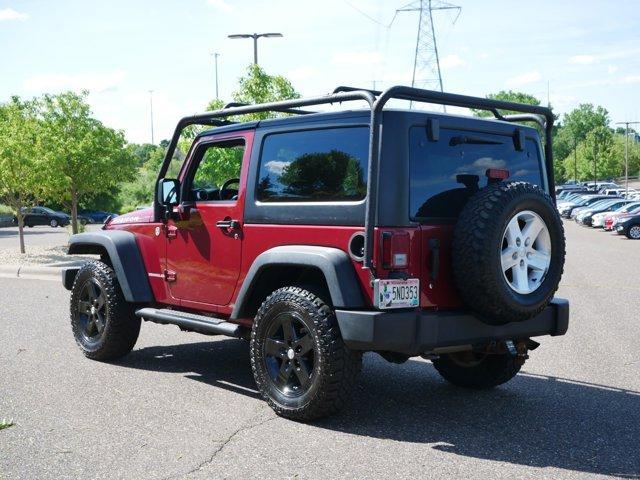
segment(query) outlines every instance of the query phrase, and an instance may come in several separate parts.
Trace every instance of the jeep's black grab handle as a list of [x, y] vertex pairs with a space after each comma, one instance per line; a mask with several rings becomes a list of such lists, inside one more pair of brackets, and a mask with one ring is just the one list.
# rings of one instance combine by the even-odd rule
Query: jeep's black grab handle
[[440, 240], [437, 238], [430, 238], [428, 243], [429, 245], [431, 256], [430, 254], [431, 261], [430, 275], [432, 280], [435, 281], [437, 278], [439, 270], [440, 254]]

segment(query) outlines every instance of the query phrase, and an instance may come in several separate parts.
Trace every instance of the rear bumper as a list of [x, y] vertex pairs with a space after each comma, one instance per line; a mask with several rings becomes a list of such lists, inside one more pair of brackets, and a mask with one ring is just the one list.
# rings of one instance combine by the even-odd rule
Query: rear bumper
[[569, 317], [569, 303], [566, 299], [555, 298], [545, 310], [537, 316], [524, 322], [514, 322], [497, 326], [487, 325], [471, 314], [458, 312], [397, 311], [393, 312], [336, 310], [336, 315], [343, 339], [349, 348], [368, 351], [390, 351], [413, 355], [417, 355], [438, 348], [451, 346], [480, 344], [498, 340], [514, 340], [546, 335], [555, 336], [564, 335], [568, 329]]

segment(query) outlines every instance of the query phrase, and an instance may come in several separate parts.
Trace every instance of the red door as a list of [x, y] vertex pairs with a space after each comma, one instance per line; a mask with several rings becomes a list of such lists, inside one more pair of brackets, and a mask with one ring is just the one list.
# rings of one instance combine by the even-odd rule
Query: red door
[[[186, 307], [208, 309], [217, 306], [225, 306], [230, 302], [236, 286], [241, 265], [243, 214], [246, 182], [253, 132], [244, 132], [223, 136], [203, 138], [194, 147], [181, 176], [181, 182], [185, 185], [182, 204], [179, 210], [183, 211], [179, 220], [167, 222], [167, 256], [166, 277], [172, 297]], [[230, 175], [224, 180], [231, 180], [236, 174], [239, 182], [229, 184], [229, 188], [224, 190], [223, 198], [218, 198], [222, 182], [219, 169], [215, 164], [216, 158], [207, 158], [209, 153], [228, 148], [229, 144], [238, 149], [241, 144], [244, 150], [238, 154], [238, 172], [228, 167], [222, 169], [224, 175]], [[220, 155], [221, 160], [228, 162], [228, 156]], [[213, 177], [209, 181], [207, 175]]]

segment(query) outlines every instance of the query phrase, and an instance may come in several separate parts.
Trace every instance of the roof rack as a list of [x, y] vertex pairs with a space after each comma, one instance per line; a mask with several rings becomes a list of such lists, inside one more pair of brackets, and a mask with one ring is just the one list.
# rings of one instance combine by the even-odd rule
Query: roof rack
[[[232, 116], [252, 113], [273, 112], [304, 115], [315, 112], [300, 110], [300, 107], [331, 104], [340, 104], [344, 102], [363, 101], [367, 103], [371, 112], [370, 125], [368, 176], [365, 220], [365, 242], [363, 266], [371, 270], [371, 275], [375, 277], [373, 261], [373, 237], [377, 215], [377, 191], [379, 168], [380, 137], [379, 133], [383, 124], [382, 111], [389, 100], [398, 99], [416, 102], [485, 110], [491, 112], [497, 119], [509, 122], [534, 121], [545, 131], [545, 167], [547, 172], [553, 172], [552, 133], [554, 118], [552, 111], [545, 107], [485, 98], [427, 90], [404, 86], [395, 86], [382, 91], [343, 86], [339, 86], [331, 93], [324, 96], [289, 100], [251, 105], [232, 103], [219, 110], [184, 117], [179, 121], [167, 150], [164, 161], [159, 173], [158, 180], [164, 177], [177, 146], [182, 130], [190, 125], [222, 126], [232, 123], [228, 118]], [[154, 212], [157, 221], [161, 218], [162, 209], [157, 196], [157, 189], [155, 189]], [[554, 191], [553, 175], [548, 173], [548, 185], [550, 192]], [[498, 110], [508, 110], [520, 113], [513, 115], [502, 115]]]

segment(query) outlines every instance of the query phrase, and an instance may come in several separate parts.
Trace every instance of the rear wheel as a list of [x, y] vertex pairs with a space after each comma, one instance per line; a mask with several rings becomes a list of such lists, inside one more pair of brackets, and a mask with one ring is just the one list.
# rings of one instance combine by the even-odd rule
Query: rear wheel
[[351, 392], [361, 367], [361, 353], [348, 349], [343, 343], [333, 312], [323, 300], [307, 290], [296, 287], [284, 287], [274, 292], [264, 301], [257, 314], [253, 325], [250, 348], [252, 369], [257, 386], [263, 397], [278, 415], [296, 420], [307, 421], [330, 415], [341, 409], [350, 400]]
[[50, 226], [54, 228], [58, 227], [58, 221], [55, 219], [51, 219], [50, 222]]
[[70, 311], [72, 330], [76, 341], [85, 356], [92, 359], [105, 361], [114, 359], [124, 356], [132, 350], [137, 340], [141, 323], [141, 319], [135, 316], [133, 305], [125, 300], [114, 272], [110, 267], [99, 261], [90, 261], [83, 265], [77, 273], [72, 289]]
[[469, 351], [442, 355], [437, 359], [433, 360], [433, 365], [444, 379], [457, 386], [474, 389], [485, 389], [494, 387], [507, 382], [517, 375], [521, 367], [515, 356], [508, 354], [492, 354]]

